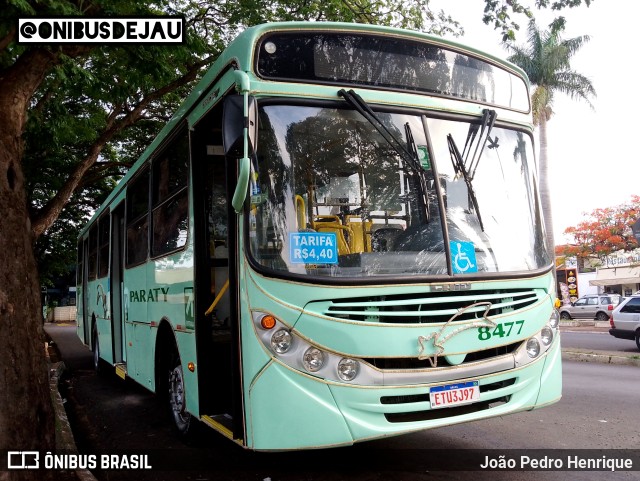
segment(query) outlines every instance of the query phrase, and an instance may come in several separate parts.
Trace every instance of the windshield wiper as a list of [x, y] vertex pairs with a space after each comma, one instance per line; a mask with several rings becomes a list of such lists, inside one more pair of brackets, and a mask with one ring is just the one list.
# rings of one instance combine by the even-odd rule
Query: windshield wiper
[[377, 115], [361, 97], [353, 90], [346, 91], [345, 89], [338, 90], [338, 95], [342, 97], [369, 122], [398, 154], [402, 159], [419, 177], [422, 201], [427, 223], [430, 221], [429, 201], [424, 169], [422, 167], [419, 158], [417, 149], [409, 123], [405, 123], [405, 132], [408, 148], [387, 128]]
[[471, 201], [481, 229], [484, 232], [483, 224], [476, 196], [472, 185], [472, 181], [467, 170], [465, 163], [451, 134], [447, 134], [447, 140], [450, 154], [456, 176], [462, 175], [463, 178], [467, 187], [468, 196]]
[[467, 161], [479, 129], [480, 135], [476, 144], [474, 152], [470, 162], [468, 164], [467, 171], [471, 180], [473, 181], [481, 156], [488, 140], [490, 144], [489, 148], [494, 148], [498, 146], [498, 137], [491, 141], [490, 134], [497, 118], [496, 110], [484, 109], [481, 121], [481, 125], [473, 124], [470, 125], [462, 156], [465, 166], [467, 166]]
[[[492, 140], [490, 136], [493, 127], [497, 117], [496, 110], [484, 109], [480, 124], [470, 124], [462, 155], [459, 150], [451, 134], [447, 134], [448, 147], [456, 176], [462, 176], [467, 186], [468, 194], [479, 223], [481, 230], [484, 231], [484, 229], [476, 195], [472, 183], [481, 157], [488, 140], [490, 149], [498, 147], [498, 140], [497, 136]], [[475, 142], [475, 148], [472, 155], [471, 154]]]
[[428, 180], [426, 177], [425, 172], [419, 159], [418, 149], [414, 139], [411, 127], [408, 121], [405, 124], [405, 134], [413, 162], [411, 164], [414, 172], [417, 173], [419, 180], [423, 207], [425, 208], [426, 218], [426, 222], [429, 223], [431, 219], [430, 201], [428, 191]]

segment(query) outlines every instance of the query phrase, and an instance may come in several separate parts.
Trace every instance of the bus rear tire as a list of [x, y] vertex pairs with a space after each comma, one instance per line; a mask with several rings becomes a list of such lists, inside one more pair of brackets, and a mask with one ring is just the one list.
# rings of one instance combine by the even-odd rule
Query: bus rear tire
[[93, 364], [94, 370], [98, 375], [103, 376], [108, 373], [107, 364], [105, 361], [100, 358], [100, 348], [97, 328], [94, 324], [93, 333]]

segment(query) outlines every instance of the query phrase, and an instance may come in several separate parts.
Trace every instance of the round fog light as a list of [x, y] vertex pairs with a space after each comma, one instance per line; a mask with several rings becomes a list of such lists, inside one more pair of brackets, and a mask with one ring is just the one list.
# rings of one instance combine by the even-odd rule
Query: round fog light
[[338, 364], [337, 371], [339, 377], [344, 381], [351, 381], [357, 376], [358, 372], [358, 363], [356, 360], [347, 358], [342, 358]]
[[271, 346], [274, 351], [279, 354], [283, 354], [287, 352], [290, 348], [292, 343], [292, 337], [289, 331], [284, 329], [280, 329], [273, 334], [271, 338]]
[[542, 342], [545, 346], [549, 346], [553, 340], [553, 332], [551, 328], [549, 327], [545, 327], [541, 330], [540, 335], [540, 337]]
[[324, 363], [324, 353], [320, 350], [314, 347], [311, 347], [304, 352], [303, 359], [303, 364], [306, 370], [310, 372], [315, 372], [321, 369]]
[[540, 345], [539, 341], [535, 338], [530, 338], [527, 342], [526, 346], [526, 350], [529, 357], [534, 358], [538, 356], [540, 352]]

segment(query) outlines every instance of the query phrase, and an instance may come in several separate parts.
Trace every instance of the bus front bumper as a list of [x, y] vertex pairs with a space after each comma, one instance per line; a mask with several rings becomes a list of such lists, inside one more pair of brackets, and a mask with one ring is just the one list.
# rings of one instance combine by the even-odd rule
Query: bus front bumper
[[480, 386], [480, 400], [472, 404], [432, 410], [428, 396], [429, 390], [434, 384], [403, 386], [361, 386], [326, 382], [274, 362], [270, 364], [252, 384], [249, 397], [248, 415], [249, 419], [247, 447], [257, 450], [284, 450], [335, 447], [361, 441], [391, 436], [534, 409], [560, 400], [562, 382], [560, 341], [558, 337], [549, 350], [537, 360], [519, 368], [470, 379], [457, 379], [452, 382], [478, 381]]

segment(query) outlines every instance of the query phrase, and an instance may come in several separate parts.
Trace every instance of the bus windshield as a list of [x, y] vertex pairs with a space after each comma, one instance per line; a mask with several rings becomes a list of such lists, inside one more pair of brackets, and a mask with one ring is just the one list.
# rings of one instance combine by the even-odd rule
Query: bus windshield
[[[256, 264], [271, 271], [315, 277], [357, 278], [383, 276], [407, 277], [519, 272], [548, 267], [550, 260], [545, 244], [538, 198], [533, 175], [534, 159], [530, 136], [524, 132], [493, 126], [487, 143], [461, 172], [461, 156], [481, 141], [481, 119], [446, 120], [402, 113], [379, 112], [375, 114], [388, 132], [415, 154], [415, 162], [403, 155], [359, 112], [345, 108], [268, 104], [260, 106], [258, 152], [253, 164], [249, 225], [250, 253]], [[452, 145], [461, 150], [457, 161], [452, 152]]]

